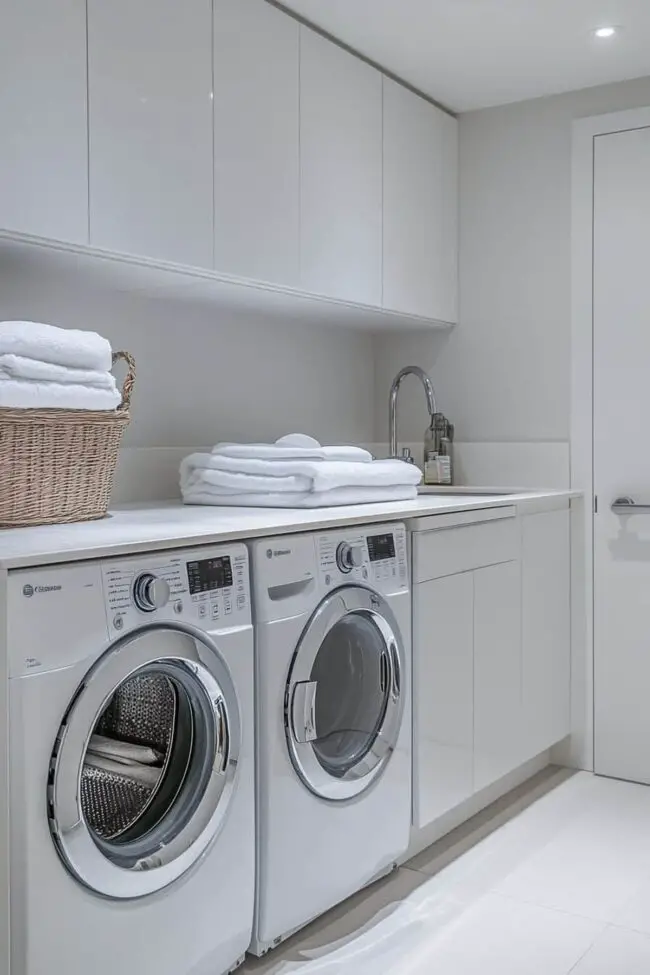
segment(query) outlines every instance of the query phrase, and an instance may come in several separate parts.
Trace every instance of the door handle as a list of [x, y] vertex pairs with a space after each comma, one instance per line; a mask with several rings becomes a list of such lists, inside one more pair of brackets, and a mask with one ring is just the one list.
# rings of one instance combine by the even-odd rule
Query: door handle
[[630, 497], [626, 496], [617, 498], [611, 505], [611, 509], [613, 513], [621, 515], [644, 514], [650, 514], [650, 504], [638, 504]]

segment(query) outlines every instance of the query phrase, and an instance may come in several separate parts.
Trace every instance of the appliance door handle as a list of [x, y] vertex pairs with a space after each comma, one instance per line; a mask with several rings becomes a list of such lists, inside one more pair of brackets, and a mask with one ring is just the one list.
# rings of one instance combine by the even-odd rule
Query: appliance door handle
[[650, 504], [638, 504], [630, 497], [626, 496], [617, 498], [611, 505], [611, 509], [613, 513], [621, 515], [644, 514], [650, 514]]
[[221, 759], [220, 768], [217, 770], [224, 774], [228, 766], [229, 752], [228, 718], [224, 701], [220, 698], [215, 707], [217, 726], [217, 753]]
[[393, 641], [390, 646], [392, 678], [392, 692], [394, 700], [398, 700], [401, 694], [401, 667], [397, 645]]
[[295, 740], [299, 743], [311, 742], [317, 738], [316, 727], [315, 706], [317, 682], [313, 681], [296, 682], [293, 689], [291, 708], [292, 727]]

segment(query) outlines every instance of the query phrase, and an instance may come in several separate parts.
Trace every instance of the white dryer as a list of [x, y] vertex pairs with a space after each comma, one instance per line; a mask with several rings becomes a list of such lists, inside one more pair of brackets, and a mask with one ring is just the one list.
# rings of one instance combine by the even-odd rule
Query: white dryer
[[255, 930], [250, 950], [259, 955], [387, 870], [408, 847], [411, 813], [410, 609], [405, 527], [392, 524], [262, 540], [253, 546], [254, 614], [256, 645], [258, 868]]
[[233, 544], [11, 572], [7, 582], [8, 715], [2, 735], [8, 735], [10, 886], [0, 891], [0, 903], [10, 900], [10, 975], [152, 973], [159, 975], [219, 975], [236, 965], [249, 945], [254, 909], [254, 807], [253, 652], [247, 549]]

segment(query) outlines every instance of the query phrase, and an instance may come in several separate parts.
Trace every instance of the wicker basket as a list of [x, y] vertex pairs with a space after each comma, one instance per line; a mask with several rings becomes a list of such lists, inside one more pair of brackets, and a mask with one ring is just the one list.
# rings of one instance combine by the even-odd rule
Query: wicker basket
[[105, 517], [108, 508], [120, 442], [130, 419], [129, 406], [135, 378], [135, 361], [127, 352], [115, 352], [112, 364], [122, 359], [127, 363], [128, 373], [123, 386], [121, 404], [115, 411], [100, 411], [53, 409], [0, 409], [0, 528], [19, 527], [93, 520]]

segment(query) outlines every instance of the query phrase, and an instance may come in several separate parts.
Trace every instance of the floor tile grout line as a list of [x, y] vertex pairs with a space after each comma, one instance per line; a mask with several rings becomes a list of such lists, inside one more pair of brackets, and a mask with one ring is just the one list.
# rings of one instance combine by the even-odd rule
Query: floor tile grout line
[[602, 925], [606, 928], [615, 925], [612, 921], [566, 910], [537, 902], [523, 897], [504, 893], [496, 888], [491, 888], [487, 893], [512, 902], [534, 907], [567, 917], [583, 920]]
[[576, 971], [577, 968], [591, 951], [596, 944], [609, 929], [613, 925], [610, 923], [605, 923], [603, 930], [599, 932], [580, 957], [568, 971], [565, 975], [571, 975], [571, 973]]
[[616, 921], [609, 922], [609, 927], [615, 928], [618, 930], [629, 932], [644, 936], [650, 942], [650, 930], [644, 930], [626, 925]]

